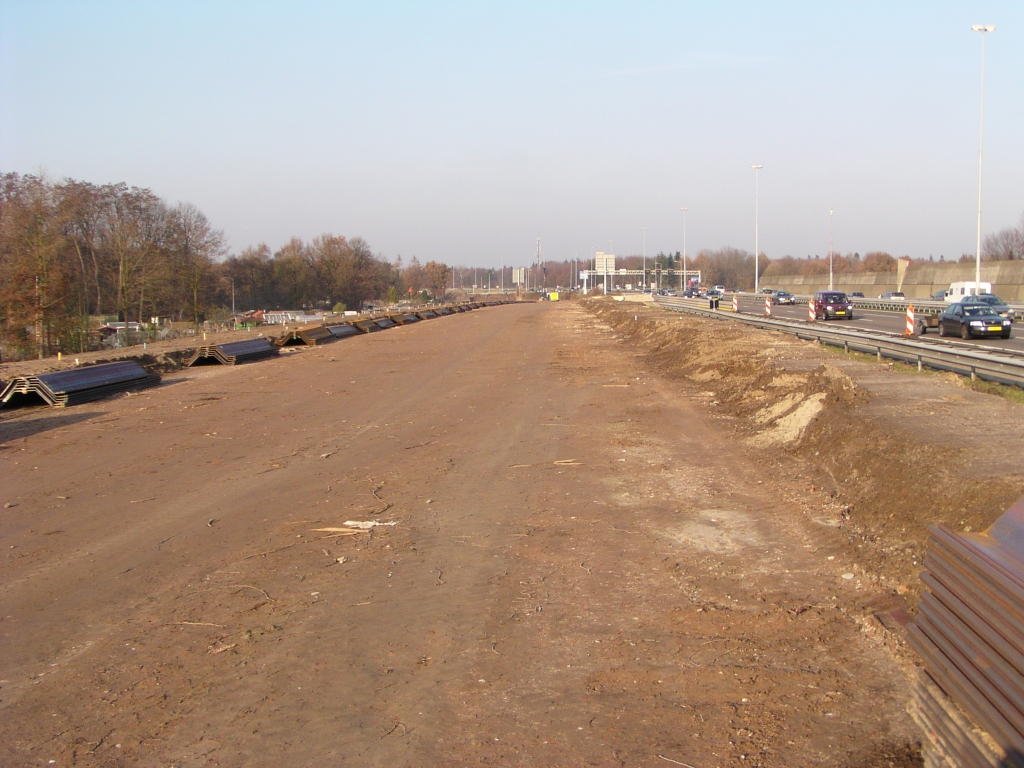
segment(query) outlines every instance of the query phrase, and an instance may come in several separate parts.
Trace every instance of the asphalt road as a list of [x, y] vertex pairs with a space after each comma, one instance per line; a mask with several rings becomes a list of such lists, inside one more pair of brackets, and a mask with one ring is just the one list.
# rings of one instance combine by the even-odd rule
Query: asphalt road
[[[873, 331], [902, 334], [906, 326], [906, 314], [888, 311], [855, 308], [855, 312], [853, 321], [839, 320], [830, 320], [826, 322], [842, 327], [850, 327]], [[1024, 332], [1015, 327], [1013, 336], [1009, 339], [994, 337], [973, 339], [966, 342], [958, 337], [954, 340], [963, 343], [1024, 351]], [[772, 316], [781, 319], [807, 321], [808, 309], [806, 302], [792, 306], [772, 305]], [[763, 314], [763, 300], [740, 297], [740, 311], [753, 313], [758, 310]], [[937, 329], [929, 329], [927, 336], [934, 339], [939, 339]], [[721, 303], [721, 307], [731, 307], [731, 297]]]

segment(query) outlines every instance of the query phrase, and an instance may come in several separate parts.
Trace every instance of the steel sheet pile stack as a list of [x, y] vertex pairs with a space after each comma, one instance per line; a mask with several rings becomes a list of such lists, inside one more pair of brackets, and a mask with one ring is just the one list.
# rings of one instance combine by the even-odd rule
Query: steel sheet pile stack
[[277, 339], [277, 346], [287, 346], [304, 344], [310, 346], [314, 346], [336, 340], [341, 337], [335, 335], [324, 325], [307, 328], [303, 328], [292, 331]]
[[927, 589], [921, 600], [918, 617], [908, 626], [911, 643], [924, 659], [924, 669], [908, 710], [926, 733], [925, 764], [930, 768], [1024, 766], [1024, 499], [1009, 510], [986, 533], [957, 535], [941, 527], [933, 527], [922, 579]]
[[344, 324], [325, 326], [330, 333], [337, 339], [346, 338], [350, 336], [358, 335], [362, 332], [352, 324], [347, 323]]
[[158, 385], [161, 377], [146, 372], [138, 363], [131, 361], [112, 363], [83, 367], [65, 371], [14, 378], [0, 391], [0, 405], [18, 405], [41, 400], [48, 405], [62, 407], [98, 400], [116, 393], [147, 388]]
[[301, 328], [288, 332], [274, 342], [280, 347], [305, 344], [311, 347], [362, 333], [369, 333], [418, 322], [487, 306], [515, 303], [507, 300], [494, 302], [474, 302], [433, 309], [411, 310], [375, 317], [363, 318], [342, 323]]
[[[155, 386], [160, 382], [160, 376], [148, 374], [137, 362], [124, 361], [115, 363], [77, 368], [71, 370], [16, 378], [6, 384], [0, 381], [0, 406], [28, 404], [41, 401], [52, 406], [67, 406], [99, 399], [115, 393]], [[262, 337], [221, 344], [201, 346], [182, 362], [185, 367], [210, 364], [235, 365], [271, 358], [280, 355], [280, 347], [295, 344], [316, 345], [355, 335], [379, 331], [485, 306], [513, 303], [507, 300], [484, 303], [478, 302], [355, 320], [348, 322], [297, 329], [274, 342]]]
[[278, 355], [280, 349], [263, 337], [248, 340], [223, 344], [202, 346], [197, 349], [193, 355], [184, 361], [185, 367], [207, 364], [235, 365], [259, 360]]

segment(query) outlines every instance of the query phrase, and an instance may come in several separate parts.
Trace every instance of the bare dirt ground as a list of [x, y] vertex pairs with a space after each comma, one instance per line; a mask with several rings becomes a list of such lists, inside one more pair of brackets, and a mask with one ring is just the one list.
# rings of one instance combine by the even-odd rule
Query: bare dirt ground
[[[916, 733], [904, 710], [913, 662], [901, 644], [898, 615], [912, 596], [925, 525], [933, 519], [981, 527], [1024, 487], [1006, 460], [978, 481], [975, 454], [945, 447], [928, 470], [920, 464], [924, 413], [995, 409], [1008, 435], [1021, 419], [1014, 407], [939, 379], [896, 374], [798, 342], [644, 308], [570, 303], [495, 307], [312, 348], [254, 365], [170, 373], [158, 389], [64, 411], [27, 408], [0, 416], [0, 764], [88, 766], [524, 765], [665, 766], [901, 766], [917, 764]], [[349, 521], [395, 522], [358, 533], [321, 531]], [[919, 485], [930, 474], [929, 492], [947, 502], [937, 513]]]

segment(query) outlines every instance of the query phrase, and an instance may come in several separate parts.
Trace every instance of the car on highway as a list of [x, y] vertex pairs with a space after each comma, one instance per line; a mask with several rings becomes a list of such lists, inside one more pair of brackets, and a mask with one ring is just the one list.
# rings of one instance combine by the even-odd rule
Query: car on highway
[[936, 301], [944, 301], [949, 292], [949, 291], [944, 289], [935, 292], [931, 296], [931, 300]]
[[853, 304], [844, 292], [838, 291], [819, 291], [814, 294], [813, 299], [815, 318], [824, 320], [833, 319], [853, 319]]
[[879, 299], [888, 300], [905, 300], [906, 298], [903, 292], [895, 291], [891, 292], [886, 292], [878, 296]]
[[772, 303], [782, 305], [795, 305], [795, 297], [790, 292], [783, 290], [777, 290], [772, 296]]
[[865, 298], [864, 292], [856, 291], [855, 292], [851, 292], [849, 295], [851, 299], [854, 298], [861, 298], [861, 299]]
[[940, 336], [960, 335], [964, 340], [979, 336], [998, 336], [1010, 339], [1012, 330], [1012, 319], [1002, 317], [986, 304], [958, 302], [948, 306], [938, 317], [938, 330]]
[[776, 293], [776, 289], [770, 288], [764, 288], [762, 289], [761, 290], [761, 294], [770, 295]]
[[983, 304], [990, 307], [1003, 318], [1015, 319], [1015, 311], [1005, 302], [993, 294], [983, 294], [979, 295], [974, 295], [964, 298], [960, 303], [967, 304]]

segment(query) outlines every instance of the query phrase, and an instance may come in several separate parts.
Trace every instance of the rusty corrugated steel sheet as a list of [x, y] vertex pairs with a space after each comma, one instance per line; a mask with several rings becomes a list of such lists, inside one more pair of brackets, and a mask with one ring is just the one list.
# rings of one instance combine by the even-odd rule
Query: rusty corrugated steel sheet
[[[922, 657], [928, 678], [940, 691], [918, 689], [909, 710], [930, 737], [925, 747], [955, 765], [1024, 765], [1024, 499], [1012, 507], [983, 534], [956, 534], [941, 526], [932, 526], [922, 577], [926, 589], [921, 598], [918, 615], [908, 626], [909, 641]], [[978, 759], [969, 734], [962, 732], [951, 718], [941, 716], [940, 709], [949, 707], [939, 696], [946, 696], [990, 741], [998, 762], [969, 762]]]
[[287, 333], [276, 341], [278, 346], [283, 346], [304, 345], [313, 346], [329, 342], [336, 341], [339, 337], [334, 335], [325, 325], [296, 329]]
[[183, 362], [186, 367], [208, 364], [234, 365], [261, 360], [279, 355], [279, 348], [264, 337], [260, 337], [242, 341], [213, 345], [200, 346], [192, 355]]
[[406, 325], [418, 322], [422, 319], [418, 314], [411, 312], [406, 313], [399, 313], [390, 315], [390, 319], [391, 319], [400, 325]]
[[364, 318], [354, 321], [350, 324], [365, 334], [382, 330], [382, 328], [376, 324], [376, 321], [372, 318]]
[[344, 323], [342, 324], [332, 325], [326, 326], [328, 330], [331, 334], [339, 339], [361, 334], [363, 332], [351, 323]]
[[51, 406], [64, 407], [97, 400], [117, 393], [156, 386], [161, 381], [158, 375], [149, 373], [133, 360], [81, 367], [69, 370], [14, 378], [0, 391], [0, 406], [27, 404], [40, 401]]

